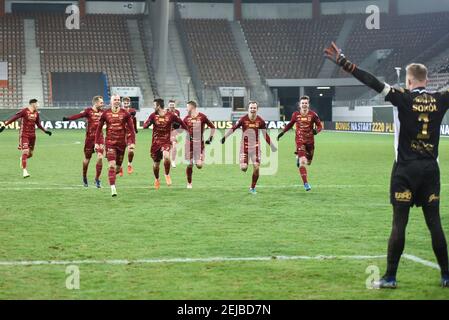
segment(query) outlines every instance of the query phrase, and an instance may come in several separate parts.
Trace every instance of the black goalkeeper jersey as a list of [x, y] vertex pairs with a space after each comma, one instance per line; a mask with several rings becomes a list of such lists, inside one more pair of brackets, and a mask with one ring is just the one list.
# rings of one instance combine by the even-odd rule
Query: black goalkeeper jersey
[[391, 88], [384, 100], [393, 103], [393, 108], [395, 127], [395, 149], [397, 162], [425, 159], [437, 159], [440, 134], [440, 128], [442, 120], [449, 106], [449, 91], [443, 92], [430, 92], [423, 88], [417, 88], [411, 91], [400, 88]]

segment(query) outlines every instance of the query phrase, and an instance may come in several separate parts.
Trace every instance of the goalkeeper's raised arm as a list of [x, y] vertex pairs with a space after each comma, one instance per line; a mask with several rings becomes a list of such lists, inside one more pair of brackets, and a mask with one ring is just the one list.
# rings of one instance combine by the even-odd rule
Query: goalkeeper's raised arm
[[341, 49], [333, 42], [332, 42], [330, 46], [324, 50], [325, 56], [330, 60], [339, 66], [344, 70], [349, 73], [351, 73], [354, 77], [367, 86], [379, 93], [381, 93], [385, 96], [390, 92], [391, 88], [387, 83], [382, 82], [370, 73], [356, 66], [356, 65], [346, 58]]

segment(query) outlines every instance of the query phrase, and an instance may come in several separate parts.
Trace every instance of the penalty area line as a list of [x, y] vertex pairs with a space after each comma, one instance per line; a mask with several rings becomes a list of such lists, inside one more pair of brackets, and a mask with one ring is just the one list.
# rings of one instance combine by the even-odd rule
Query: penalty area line
[[[328, 255], [306, 256], [290, 256], [280, 255], [278, 256], [267, 256], [245, 257], [215, 257], [193, 258], [162, 258], [158, 259], [154, 258], [142, 259], [106, 259], [66, 260], [32, 260], [0, 261], [0, 266], [31, 266], [54, 265], [120, 265], [143, 264], [181, 263], [198, 263], [221, 262], [275, 261], [313, 260], [317, 261], [332, 260], [368, 260], [386, 258], [386, 255]], [[422, 265], [435, 269], [440, 270], [439, 266], [435, 263], [410, 254], [402, 254], [403, 258]]]
[[92, 259], [82, 260], [54, 260], [10, 261], [0, 261], [0, 266], [24, 266], [47, 265], [72, 265], [93, 264], [116, 265], [143, 264], [177, 263], [227, 262], [263, 261], [292, 260], [364, 260], [384, 258], [387, 256], [383, 255], [342, 255], [340, 256], [336, 255], [328, 256], [324, 255], [312, 256], [286, 256], [280, 255], [278, 256], [241, 257], [216, 257], [194, 258], [172, 258], [150, 259], [133, 259], [135, 260], [119, 259], [91, 260]]

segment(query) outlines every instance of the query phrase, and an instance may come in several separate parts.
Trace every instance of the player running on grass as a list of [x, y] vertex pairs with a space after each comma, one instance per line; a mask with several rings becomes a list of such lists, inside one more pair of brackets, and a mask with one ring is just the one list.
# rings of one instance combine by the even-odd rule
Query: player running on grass
[[[190, 139], [186, 139], [185, 146], [185, 158], [189, 163], [186, 169], [187, 183], [188, 181], [187, 188], [192, 189], [192, 179], [193, 168], [194, 163], [198, 169], [202, 169], [204, 158], [204, 152], [205, 144], [211, 144], [215, 132], [215, 128], [214, 124], [210, 122], [206, 115], [197, 110], [197, 103], [194, 101], [189, 101], [187, 104], [188, 115], [183, 119], [184, 123], [188, 126]], [[204, 143], [204, 131], [206, 124], [211, 130], [209, 138]]]
[[[102, 150], [103, 134], [102, 130], [105, 123], [106, 125], [106, 137], [105, 142], [106, 150], [106, 154], [109, 164], [109, 170], [108, 175], [111, 188], [111, 193], [113, 197], [117, 196], [116, 185], [115, 187], [116, 176], [119, 172], [122, 164], [126, 147], [134, 147], [135, 139], [135, 134], [134, 127], [131, 116], [128, 112], [121, 107], [120, 95], [113, 95], [111, 98], [111, 108], [105, 110], [100, 118], [96, 133], [95, 146], [96, 150]], [[131, 133], [127, 140], [127, 132]]]
[[315, 146], [314, 141], [314, 136], [322, 130], [322, 125], [318, 116], [315, 112], [310, 110], [310, 98], [307, 96], [302, 96], [298, 104], [299, 111], [294, 112], [292, 115], [291, 120], [284, 129], [278, 136], [278, 140], [296, 124], [296, 136], [295, 140], [296, 144], [297, 165], [306, 191], [310, 191], [311, 187], [308, 182], [306, 165], [311, 165], [313, 158]]
[[393, 207], [393, 224], [388, 246], [387, 267], [386, 273], [376, 285], [380, 288], [397, 288], [396, 274], [405, 243], [405, 235], [410, 209], [413, 205], [422, 206], [424, 217], [431, 234], [433, 250], [441, 270], [441, 287], [449, 287], [449, 276], [447, 244], [440, 217], [440, 174], [438, 160], [438, 150], [441, 122], [449, 106], [449, 91], [443, 92], [430, 92], [426, 89], [428, 70], [423, 64], [409, 64], [406, 69], [406, 83], [407, 89], [399, 88], [393, 88], [388, 84], [380, 81], [373, 75], [359, 68], [345, 57], [333, 42], [330, 47], [325, 50], [326, 57], [341, 67], [360, 81], [377, 92], [385, 96], [385, 100], [392, 103], [395, 126], [395, 151], [396, 155], [391, 177], [390, 190], [390, 200]]
[[258, 109], [258, 103], [255, 101], [250, 101], [248, 105], [248, 114], [240, 118], [236, 124], [231, 129], [227, 131], [221, 142], [223, 144], [228, 136], [230, 136], [236, 129], [241, 127], [243, 132], [240, 148], [240, 169], [244, 172], [246, 172], [248, 168], [248, 164], [250, 159], [253, 164], [253, 169], [252, 182], [249, 190], [251, 194], [256, 194], [256, 185], [259, 177], [260, 159], [260, 151], [259, 130], [261, 130], [267, 143], [270, 145], [272, 152], [278, 151], [266, 131], [266, 123], [261, 117], [257, 115]]
[[[179, 125], [180, 124], [174, 123], [172, 127], [171, 138], [172, 147], [171, 152], [171, 163], [173, 168], [176, 168], [176, 164], [177, 146], [177, 138]], [[176, 101], [174, 100], [169, 100], [169, 102], [168, 107], [169, 105], [168, 112], [169, 112], [173, 113], [179, 117], [180, 117], [180, 112], [176, 107]]]
[[39, 105], [37, 99], [30, 99], [29, 102], [29, 106], [19, 111], [15, 115], [5, 122], [5, 125], [0, 127], [0, 134], [5, 128], [5, 127], [19, 119], [23, 120], [22, 121], [19, 133], [19, 144], [18, 149], [22, 151], [21, 160], [21, 167], [23, 170], [23, 177], [26, 178], [31, 177], [27, 170], [27, 160], [33, 156], [34, 149], [36, 140], [35, 127], [36, 126], [40, 129], [46, 134], [50, 136], [52, 135], [52, 132], [44, 129], [41, 124], [38, 109]]
[[171, 186], [172, 183], [170, 175], [170, 152], [172, 144], [170, 139], [173, 123], [177, 123], [183, 127], [188, 132], [189, 129], [183, 121], [174, 113], [168, 112], [164, 107], [164, 99], [154, 99], [154, 106], [155, 112], [151, 114], [144, 124], [143, 128], [146, 129], [153, 124], [152, 139], [152, 143], [150, 151], [153, 162], [153, 172], [155, 177], [154, 188], [159, 190], [160, 186], [159, 174], [160, 160], [164, 159], [165, 178], [167, 185]]
[[[92, 156], [94, 152], [97, 151], [97, 157], [95, 181], [96, 187], [101, 188], [100, 176], [102, 171], [104, 150], [101, 148], [95, 150], [95, 137], [100, 118], [103, 112], [104, 101], [102, 96], [94, 96], [92, 102], [93, 106], [87, 108], [78, 114], [67, 117], [63, 117], [63, 121], [71, 121], [83, 118], [87, 118], [87, 124], [85, 141], [84, 148], [84, 155], [82, 175], [83, 183], [84, 187], [88, 187], [87, 171]], [[103, 146], [104, 142], [100, 145]], [[104, 138], [100, 138], [104, 141]]]
[[[136, 116], [137, 110], [131, 107], [131, 99], [128, 97], [124, 97], [122, 103], [123, 108], [130, 114], [133, 122], [135, 133], [136, 134], [138, 133]], [[128, 174], [132, 174], [133, 172], [133, 167], [132, 162], [134, 157], [135, 147], [135, 143], [133, 147], [129, 146], [128, 147], [128, 163], [127, 170]], [[130, 139], [131, 135], [128, 131], [127, 132], [126, 136], [127, 140]], [[123, 176], [123, 169], [121, 168], [120, 172], [120, 176]]]

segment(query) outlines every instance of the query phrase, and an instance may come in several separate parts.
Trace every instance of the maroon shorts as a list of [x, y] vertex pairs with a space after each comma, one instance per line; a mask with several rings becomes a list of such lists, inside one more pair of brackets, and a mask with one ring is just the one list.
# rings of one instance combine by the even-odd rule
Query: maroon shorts
[[260, 149], [258, 145], [254, 147], [248, 147], [244, 145], [240, 147], [240, 165], [244, 164], [248, 165], [250, 159], [253, 164], [260, 164]]
[[171, 148], [171, 143], [157, 144], [153, 143], [150, 150], [150, 155], [154, 162], [159, 162], [162, 160], [164, 151], [168, 151], [169, 152]]
[[204, 142], [200, 142], [202, 143], [186, 143], [185, 146], [185, 160], [190, 161], [199, 161], [197, 160], [204, 161], [205, 156], [204, 151], [205, 148], [204, 143]]
[[116, 165], [119, 166], [123, 163], [123, 160], [126, 147], [125, 145], [121, 146], [113, 145], [107, 145], [106, 148], [106, 156], [108, 161], [116, 161]]
[[33, 151], [35, 146], [36, 136], [31, 136], [21, 135], [19, 138], [19, 144], [18, 149], [20, 150], [24, 150], [29, 149], [29, 150]]
[[300, 143], [301, 144], [297, 144], [297, 148], [296, 152], [299, 158], [304, 157], [307, 159], [309, 164], [311, 164], [313, 159], [314, 153], [314, 144], [310, 144]]

